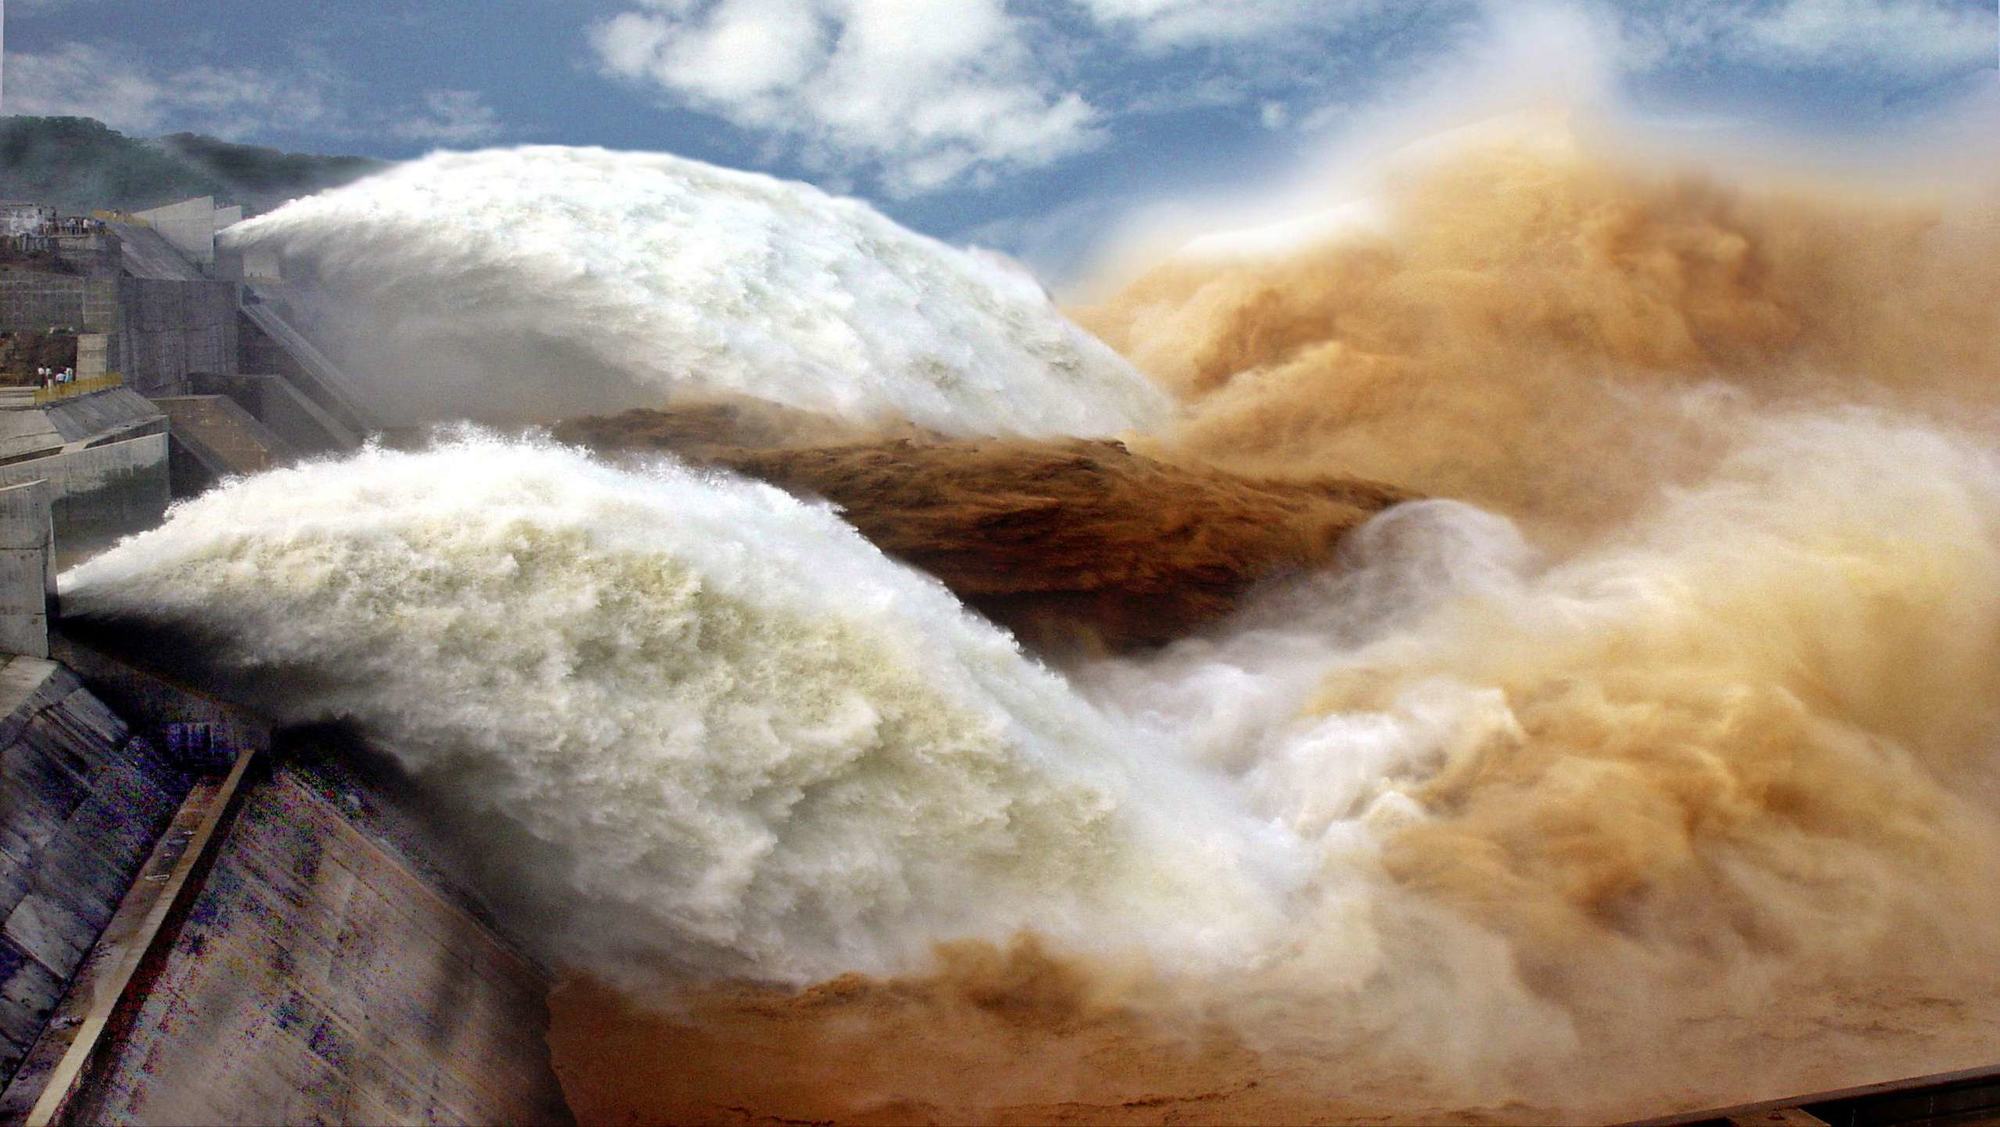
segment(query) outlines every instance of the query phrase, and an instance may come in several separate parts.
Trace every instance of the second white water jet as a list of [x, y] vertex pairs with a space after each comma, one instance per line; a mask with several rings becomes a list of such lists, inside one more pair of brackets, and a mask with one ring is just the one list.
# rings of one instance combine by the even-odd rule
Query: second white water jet
[[555, 958], [635, 983], [682, 971], [804, 981], [856, 969], [890, 972], [919, 963], [937, 940], [1035, 929], [1086, 946], [1121, 947], [1146, 936], [1198, 962], [1237, 957], [1274, 924], [1288, 872], [1285, 845], [1197, 773], [1151, 755], [929, 579], [889, 561], [832, 513], [761, 485], [661, 465], [650, 475], [613, 470], [560, 447], [471, 436], [419, 455], [380, 451], [242, 480], [176, 509], [169, 523], [68, 574], [63, 588], [71, 614], [130, 617], [212, 642], [220, 673], [283, 721], [353, 720], [449, 802], [501, 825], [499, 882], [535, 881], [533, 928]]

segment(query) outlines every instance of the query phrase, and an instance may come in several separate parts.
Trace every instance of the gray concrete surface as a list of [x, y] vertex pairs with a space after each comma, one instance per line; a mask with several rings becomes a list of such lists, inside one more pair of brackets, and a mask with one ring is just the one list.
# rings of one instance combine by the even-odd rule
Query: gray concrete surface
[[79, 448], [165, 430], [165, 413], [129, 388], [115, 387], [41, 404], [34, 403], [32, 396], [11, 395], [0, 407], [0, 465], [71, 448]]
[[46, 1019], [117, 906], [190, 783], [59, 665], [35, 658], [14, 657], [0, 667], [0, 851], [0, 1083], [7, 1081], [42, 1031]]
[[205, 196], [187, 199], [138, 213], [138, 217], [180, 253], [194, 262], [206, 264], [214, 261], [217, 232], [243, 219], [243, 209], [239, 206], [218, 207], [214, 197]]
[[75, 328], [87, 332], [115, 332], [119, 325], [119, 282], [116, 278], [80, 276], [6, 269], [0, 271], [0, 331], [45, 331], [51, 326]]
[[179, 252], [157, 229], [135, 224], [114, 224], [113, 228], [118, 236], [121, 252], [121, 265], [124, 271], [134, 277], [186, 281], [200, 281], [204, 277], [193, 262]]
[[47, 658], [49, 650], [49, 631], [56, 602], [56, 575], [54, 559], [50, 487], [46, 481], [34, 480], [0, 488], [0, 654]]
[[349, 451], [358, 448], [363, 436], [350, 430], [279, 375], [260, 373], [196, 373], [190, 377], [190, 391], [197, 395], [227, 395], [251, 413], [261, 423], [282, 438], [297, 454], [306, 455]]
[[0, 487], [40, 479], [50, 482], [58, 568], [66, 568], [110, 546], [123, 536], [158, 526], [171, 499], [167, 434], [159, 433], [22, 462], [0, 465]]
[[356, 437], [381, 429], [379, 420], [367, 407], [352, 378], [293, 326], [279, 307], [247, 287], [242, 306], [240, 368], [230, 370], [270, 371], [279, 373]]
[[186, 391], [188, 374], [199, 371], [235, 371], [238, 351], [237, 286], [230, 282], [127, 277], [119, 287], [120, 329], [114, 369], [124, 374], [128, 385], [145, 395], [171, 395]]
[[65, 1114], [66, 1122], [109, 1124], [300, 1122], [353, 1123], [561, 1123], [569, 1119], [545, 1046], [547, 980], [538, 969], [414, 873], [389, 843], [368, 833], [337, 798], [286, 766], [250, 788], [196, 900], [148, 982], [145, 995]]

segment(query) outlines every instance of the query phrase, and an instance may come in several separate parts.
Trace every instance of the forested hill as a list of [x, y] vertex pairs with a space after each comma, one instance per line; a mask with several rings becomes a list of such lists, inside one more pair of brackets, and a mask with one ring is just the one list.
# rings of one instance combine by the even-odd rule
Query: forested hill
[[287, 200], [355, 180], [387, 165], [372, 158], [289, 153], [186, 133], [150, 140], [128, 137], [89, 117], [0, 117], [0, 199], [32, 201], [79, 213], [100, 209], [141, 210], [192, 196], [213, 195], [221, 202], [243, 204], [250, 213], [266, 210]]

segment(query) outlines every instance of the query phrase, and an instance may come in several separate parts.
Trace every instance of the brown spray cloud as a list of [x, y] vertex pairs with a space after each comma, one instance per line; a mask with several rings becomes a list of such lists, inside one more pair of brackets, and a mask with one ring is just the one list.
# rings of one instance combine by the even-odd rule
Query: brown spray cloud
[[[2000, 257], [1991, 208], [1832, 190], [1731, 184], [1717, 176], [1597, 159], [1571, 137], [1533, 133], [1489, 141], [1401, 173], [1386, 230], [1272, 259], [1167, 263], [1085, 319], [1184, 398], [1187, 412], [1162, 449], [1247, 473], [1362, 473], [1513, 516], [1546, 555], [1514, 583], [1457, 599], [1338, 662], [1308, 710], [1323, 716], [1397, 712], [1399, 698], [1439, 681], [1487, 694], [1488, 717], [1460, 724], [1440, 769], [1401, 791], [1420, 813], [1386, 832], [1382, 862], [1395, 886], [1501, 935], [1529, 992], [1558, 1003], [1591, 1056], [1624, 1049], [1597, 1087], [1725, 1092], [1767, 1067], [1762, 1095], [1880, 1068], [1914, 1042], [1991, 1025], [1997, 932], [1985, 908], [2000, 879], [1993, 764], [2000, 685], [2000, 486], [1986, 417], [2000, 384]], [[1780, 1036], [1757, 1011], [1821, 1012], [1832, 997], [1884, 1004], [1984, 997], [1983, 1016], [1898, 1027], [1875, 1043], [1828, 1026], [1796, 1043], [1696, 1052], [1694, 1030], [1738, 1022], [1757, 1039]], [[1643, 1053], [1658, 1038], [1682, 1045], [1671, 1064]]]
[[[1627, 516], [1665, 480], [1692, 476], [1715, 454], [1718, 426], [1704, 415], [1736, 406], [1729, 398], [1990, 402], [2000, 345], [1993, 197], [1972, 208], [1799, 186], [1752, 189], [1670, 164], [1608, 161], [1588, 151], [1560, 121], [1532, 119], [1450, 153], [1412, 160], [1385, 178], [1386, 227], [1278, 256], [1173, 258], [1136, 279], [1109, 301], [1077, 311], [1080, 319], [1180, 396], [1189, 407], [1168, 448], [1241, 471], [1275, 475], [1345, 472], [1495, 507], [1539, 523], [1575, 528]], [[1684, 393], [1704, 385], [1731, 395], [1704, 399]]]

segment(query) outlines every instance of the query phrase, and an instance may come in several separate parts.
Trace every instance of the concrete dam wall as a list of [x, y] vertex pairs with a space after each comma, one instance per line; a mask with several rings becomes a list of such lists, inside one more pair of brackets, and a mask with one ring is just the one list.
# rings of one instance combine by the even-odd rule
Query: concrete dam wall
[[55, 327], [71, 327], [91, 333], [113, 333], [119, 328], [119, 287], [115, 278], [9, 271], [0, 272], [0, 331], [36, 331]]
[[0, 466], [0, 488], [45, 479], [53, 487], [55, 520], [64, 532], [56, 547], [58, 564], [65, 567], [106, 548], [123, 536], [158, 524], [170, 502], [169, 439], [163, 432], [112, 443], [57, 453], [29, 462]]
[[136, 389], [148, 395], [168, 395], [185, 391], [191, 373], [234, 370], [238, 345], [237, 288], [233, 283], [203, 279], [128, 278], [120, 291], [122, 329], [117, 365]]
[[[198, 468], [190, 493], [220, 477], [360, 444], [370, 420], [338, 387], [340, 373], [273, 310], [245, 300], [237, 282], [203, 275], [154, 231], [132, 227], [89, 272], [0, 270], [0, 327], [45, 333], [54, 325], [107, 334], [88, 343], [125, 386], [63, 393], [17, 387], [0, 413], [0, 795], [0, 1124], [359, 1123], [567, 1123], [571, 1119], [547, 1051], [549, 973], [504, 936], [454, 860], [461, 852], [426, 820], [420, 800], [373, 751], [342, 734], [276, 731], [258, 715], [156, 675], [172, 650], [118, 634], [108, 653], [60, 636], [54, 572], [161, 520], [170, 502], [171, 469]], [[245, 348], [275, 365], [267, 375], [237, 375]]]

